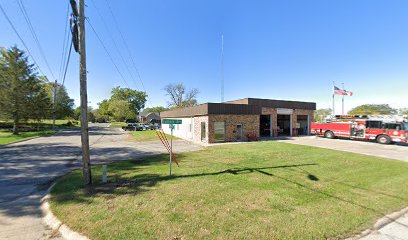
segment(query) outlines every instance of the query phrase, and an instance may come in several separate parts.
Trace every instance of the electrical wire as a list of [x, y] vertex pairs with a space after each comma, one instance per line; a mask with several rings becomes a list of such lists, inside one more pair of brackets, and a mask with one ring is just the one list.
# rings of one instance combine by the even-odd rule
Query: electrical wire
[[73, 42], [72, 44], [72, 40], [70, 46], [68, 53], [68, 56], [65, 67], [63, 78], [62, 82], [62, 86], [64, 86], [65, 81], [66, 77], [66, 75], [69, 63], [72, 50]]
[[100, 37], [91, 23], [89, 19], [90, 18], [85, 18], [87, 21], [92, 30], [101, 44], [109, 58], [124, 82], [127, 86], [129, 88], [130, 88], [126, 80], [116, 64], [114, 60]]
[[51, 68], [46, 57], [45, 56], [44, 52], [37, 35], [30, 19], [27, 12], [23, 2], [22, 0], [17, 0], [18, 5], [21, 12], [27, 24], [31, 34], [34, 39], [36, 44], [45, 63], [48, 69], [52, 76], [54, 80], [55, 78], [55, 77]]
[[63, 41], [61, 58], [60, 62], [59, 75], [59, 79], [61, 79], [64, 71], [64, 69], [63, 69], [66, 58], [66, 52], [68, 45], [67, 38], [69, 38], [69, 32], [67, 31], [68, 27], [69, 19], [69, 10], [70, 4], [68, 0], [67, 5], [66, 17], [64, 22], [65, 24], [64, 37]]
[[118, 53], [123, 63], [123, 64], [127, 70], [127, 71], [129, 74], [131, 79], [135, 84], [136, 91], [137, 89], [138, 91], [137, 86], [139, 84], [137, 84], [135, 79], [134, 76], [130, 70], [130, 69], [119, 48], [114, 38], [113, 37], [112, 33], [109, 28], [105, 21], [94, 0], [92, 0], [92, 2], [96, 10], [96, 11], [101, 19], [104, 26], [108, 33], [108, 34], [113, 42], [116, 52]]
[[[138, 76], [138, 78], [141, 83], [143, 89], [147, 94], [147, 92], [140, 74], [140, 72], [137, 67], [135, 63], [134, 59], [132, 55], [129, 47], [123, 35], [121, 29], [120, 31], [119, 25], [113, 12], [108, 0], [105, 0], [107, 4], [109, 11], [114, 21], [115, 26], [120, 35], [125, 47], [128, 54], [131, 60], [132, 65], [136, 72]], [[153, 105], [150, 99], [149, 95], [147, 95], [148, 100], [151, 106], [152, 108], [153, 106]]]
[[40, 72], [43, 76], [46, 76], [37, 63], [35, 59], [31, 53], [28, 47], [22, 38], [6, 13], [0, 2], [0, 9], [8, 22], [19, 39], [21, 41], [27, 52], [32, 59], [34, 63], [37, 67]]

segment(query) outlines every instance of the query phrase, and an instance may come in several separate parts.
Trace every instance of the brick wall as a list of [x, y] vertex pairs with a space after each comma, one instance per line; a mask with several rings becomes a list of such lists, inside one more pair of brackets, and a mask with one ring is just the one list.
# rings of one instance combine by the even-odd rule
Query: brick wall
[[236, 141], [236, 125], [241, 124], [243, 128], [242, 140], [247, 142], [247, 134], [251, 133], [255, 133], [258, 138], [259, 136], [259, 115], [209, 115], [208, 124], [208, 143], [212, 143], [216, 142], [214, 134], [214, 122], [225, 122], [225, 141]]
[[[196, 116], [198, 117], [194, 117], [193, 124], [194, 124], [193, 131], [193, 141], [196, 142], [201, 142], [208, 143], [208, 116]], [[205, 122], [206, 126], [206, 139], [202, 141], [201, 138], [201, 122]]]

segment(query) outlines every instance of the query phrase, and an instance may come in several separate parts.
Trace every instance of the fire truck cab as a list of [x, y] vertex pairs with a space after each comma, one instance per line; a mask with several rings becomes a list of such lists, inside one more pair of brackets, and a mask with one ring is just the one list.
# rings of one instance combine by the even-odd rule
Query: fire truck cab
[[389, 144], [393, 142], [408, 142], [408, 122], [406, 118], [402, 116], [351, 116], [337, 115], [327, 119], [325, 123], [311, 123], [311, 133], [317, 135], [323, 136], [327, 138], [333, 138], [338, 137], [361, 140], [374, 140], [382, 144]]

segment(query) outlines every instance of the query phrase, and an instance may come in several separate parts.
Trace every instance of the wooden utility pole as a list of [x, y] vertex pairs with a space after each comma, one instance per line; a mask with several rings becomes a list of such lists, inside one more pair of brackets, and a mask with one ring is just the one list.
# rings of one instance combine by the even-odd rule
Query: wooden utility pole
[[88, 122], [88, 112], [87, 85], [86, 57], [85, 32], [85, 5], [84, 0], [79, 0], [79, 14], [78, 18], [79, 22], [79, 43], [80, 65], [80, 91], [81, 107], [80, 105], [81, 113], [81, 136], [82, 150], [83, 170], [84, 184], [88, 185], [92, 184], [91, 166], [90, 161], [89, 145]]

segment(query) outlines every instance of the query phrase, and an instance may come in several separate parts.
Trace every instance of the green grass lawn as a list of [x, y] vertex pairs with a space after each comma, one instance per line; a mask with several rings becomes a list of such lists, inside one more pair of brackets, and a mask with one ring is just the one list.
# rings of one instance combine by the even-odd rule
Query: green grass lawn
[[82, 180], [80, 170], [60, 178], [52, 191], [51, 207], [56, 216], [74, 230], [80, 232], [93, 239], [328, 239], [340, 239], [355, 234], [370, 226], [379, 218], [386, 214], [404, 207], [408, 202], [408, 163], [368, 156], [305, 146], [274, 142], [253, 143], [215, 146], [201, 151], [178, 154], [180, 167], [173, 167], [174, 177], [169, 177], [168, 155], [163, 155], [108, 164], [109, 184], [101, 184], [101, 166], [93, 166], [94, 187], [85, 189], [81, 188]]
[[[133, 131], [128, 133], [132, 136], [132, 140], [139, 142], [154, 141], [160, 141], [159, 137], [157, 135], [156, 130], [148, 130], [144, 131]], [[171, 138], [171, 136], [167, 134], [165, 134], [168, 140], [172, 139]], [[178, 139], [177, 138], [173, 136], [172, 138], [174, 139]]]
[[18, 141], [22, 140], [36, 137], [44, 135], [49, 134], [55, 133], [57, 131], [48, 130], [46, 131], [26, 132], [21, 132], [21, 133], [17, 135], [13, 135], [12, 132], [6, 131], [8, 132], [2, 131], [0, 131], [0, 145], [2, 145]]
[[123, 128], [121, 127], [126, 126], [128, 125], [127, 123], [119, 122], [111, 122], [109, 126], [111, 128]]

